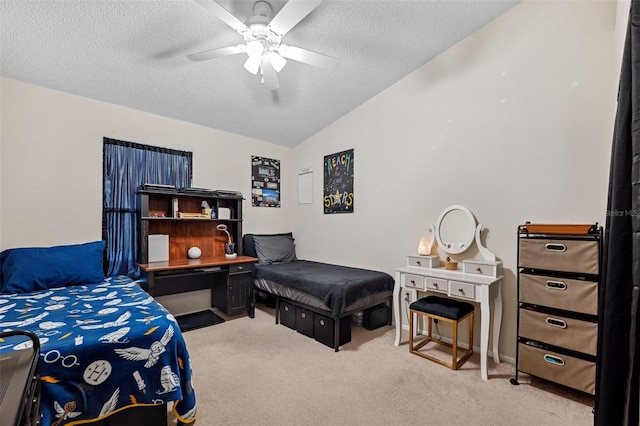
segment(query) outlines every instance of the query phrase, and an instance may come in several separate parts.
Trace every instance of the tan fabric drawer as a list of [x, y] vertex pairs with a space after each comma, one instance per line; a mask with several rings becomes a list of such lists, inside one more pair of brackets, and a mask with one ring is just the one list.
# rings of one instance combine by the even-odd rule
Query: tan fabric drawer
[[588, 281], [535, 275], [520, 273], [520, 301], [527, 303], [552, 307], [560, 309], [593, 315], [597, 315], [598, 307], [598, 283], [593, 281]]
[[588, 361], [561, 354], [519, 343], [519, 370], [532, 375], [558, 383], [595, 395], [595, 363]]
[[573, 240], [520, 238], [519, 267], [538, 269], [589, 274], [595, 275], [599, 273], [598, 250], [598, 242], [593, 240]]
[[597, 348], [597, 334], [598, 327], [596, 323], [569, 318], [557, 315], [550, 315], [545, 313], [524, 309], [520, 309], [520, 336], [564, 348], [588, 354], [595, 356]]

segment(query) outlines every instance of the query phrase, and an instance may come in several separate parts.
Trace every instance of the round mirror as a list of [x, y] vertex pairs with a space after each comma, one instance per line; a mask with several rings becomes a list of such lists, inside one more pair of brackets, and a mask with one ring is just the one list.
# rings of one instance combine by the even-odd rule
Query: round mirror
[[451, 254], [456, 254], [461, 253], [468, 249], [475, 237], [476, 222], [474, 216], [466, 207], [455, 205], [447, 208], [440, 214], [436, 226], [436, 239], [440, 248], [445, 252]]

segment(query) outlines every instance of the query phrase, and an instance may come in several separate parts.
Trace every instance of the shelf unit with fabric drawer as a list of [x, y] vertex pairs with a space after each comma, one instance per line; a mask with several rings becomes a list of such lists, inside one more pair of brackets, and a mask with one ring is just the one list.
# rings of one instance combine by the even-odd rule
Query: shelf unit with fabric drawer
[[511, 383], [517, 386], [519, 371], [594, 395], [597, 389], [596, 368], [598, 328], [598, 292], [600, 279], [602, 250], [602, 228], [597, 225], [548, 225], [527, 223], [518, 227], [518, 341], [516, 353], [516, 371]]

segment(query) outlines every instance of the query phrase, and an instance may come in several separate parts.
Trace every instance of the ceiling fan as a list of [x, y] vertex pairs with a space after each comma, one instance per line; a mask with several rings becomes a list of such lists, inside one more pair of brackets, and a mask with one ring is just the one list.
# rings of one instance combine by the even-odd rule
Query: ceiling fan
[[256, 76], [260, 70], [262, 84], [272, 90], [278, 89], [279, 85], [277, 73], [286, 65], [286, 58], [303, 63], [335, 71], [339, 64], [337, 59], [301, 48], [281, 43], [282, 37], [320, 4], [323, 0], [289, 0], [283, 7], [277, 15], [272, 17], [272, 9], [269, 3], [261, 0], [256, 2], [253, 8], [253, 16], [249, 17], [245, 24], [214, 0], [194, 0], [201, 6], [211, 12], [219, 19], [238, 32], [244, 38], [245, 44], [241, 44], [208, 50], [186, 55], [192, 61], [202, 61], [242, 53], [246, 53], [248, 57], [243, 67]]

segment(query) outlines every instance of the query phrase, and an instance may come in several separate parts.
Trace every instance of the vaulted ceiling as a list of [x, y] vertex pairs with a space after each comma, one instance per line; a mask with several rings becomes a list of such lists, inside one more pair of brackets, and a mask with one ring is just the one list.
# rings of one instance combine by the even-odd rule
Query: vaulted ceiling
[[[339, 67], [333, 71], [290, 60], [278, 74], [279, 89], [271, 90], [262, 84], [260, 76], [249, 73], [242, 67], [248, 55], [240, 54], [196, 62], [187, 59], [187, 54], [244, 43], [243, 37], [194, 0], [1, 0], [0, 5], [0, 75], [29, 83], [287, 146], [297, 145], [404, 77], [516, 4], [520, 0], [325, 0], [283, 36], [284, 43], [339, 59]], [[218, 0], [219, 4], [243, 22], [252, 15], [255, 1]], [[274, 16], [284, 7], [286, 0], [269, 0]]]

